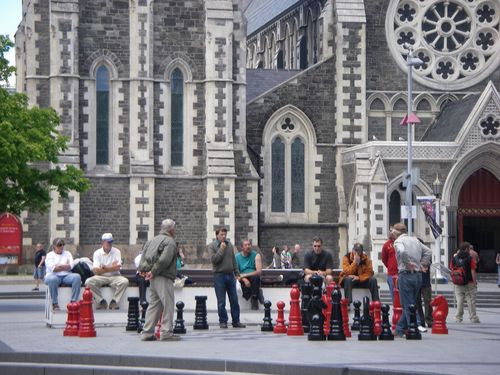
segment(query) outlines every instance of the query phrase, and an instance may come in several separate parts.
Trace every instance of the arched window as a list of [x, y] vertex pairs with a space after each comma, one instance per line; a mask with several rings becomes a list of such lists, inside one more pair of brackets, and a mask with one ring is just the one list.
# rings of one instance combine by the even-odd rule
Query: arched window
[[314, 129], [308, 117], [296, 107], [290, 106], [285, 106], [272, 115], [265, 126], [263, 137], [264, 184], [264, 201], [263, 206], [266, 223], [315, 223], [318, 219], [319, 208], [316, 202], [319, 198], [315, 188], [319, 183], [316, 176], [319, 172], [315, 164], [318, 159]]
[[170, 146], [171, 158], [171, 166], [183, 166], [183, 134], [184, 130], [183, 117], [184, 83], [183, 74], [177, 67], [172, 73], [171, 80], [171, 136], [170, 138], [171, 142]]
[[96, 72], [96, 165], [105, 165], [109, 164], [109, 116], [110, 78], [109, 71], [104, 65], [100, 65]]
[[398, 190], [396, 190], [391, 193], [389, 203], [389, 224], [392, 225], [400, 222], [401, 220], [400, 208], [401, 206], [401, 199], [400, 194]]

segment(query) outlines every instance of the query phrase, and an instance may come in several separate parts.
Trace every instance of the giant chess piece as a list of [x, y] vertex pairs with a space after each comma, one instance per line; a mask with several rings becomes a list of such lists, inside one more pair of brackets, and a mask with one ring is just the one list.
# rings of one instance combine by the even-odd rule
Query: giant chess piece
[[409, 340], [421, 340], [422, 338], [421, 334], [418, 329], [416, 313], [416, 309], [415, 305], [410, 305], [409, 308], [409, 317], [410, 321], [408, 327], [408, 332], [406, 335], [406, 339]]
[[327, 285], [326, 286], [323, 294], [322, 299], [326, 306], [327, 307], [323, 309], [324, 325], [324, 332], [325, 336], [328, 336], [330, 331], [330, 323], [332, 312], [332, 293], [336, 285], [333, 281]]
[[129, 306], [128, 309], [128, 315], [127, 313], [128, 319], [126, 329], [126, 331], [135, 331], [138, 329], [139, 325], [139, 297], [128, 297]]
[[144, 330], [143, 329], [145, 322], [145, 317], [147, 309], [149, 305], [147, 301], [143, 301], [141, 304], [141, 317], [138, 325], [137, 332], [140, 333]]
[[441, 295], [437, 295], [431, 302], [431, 306], [433, 306], [433, 310], [432, 314], [433, 318], [432, 333], [435, 334], [448, 334], [448, 330], [446, 325], [446, 321], [448, 313], [448, 303], [446, 299]]
[[360, 331], [360, 319], [361, 321], [360, 315], [360, 311], [361, 303], [358, 299], [353, 302], [354, 310], [353, 323], [351, 327], [351, 330], [354, 331]]
[[352, 336], [351, 333], [349, 326], [349, 315], [348, 310], [349, 300], [346, 298], [342, 298], [341, 301], [341, 307], [343, 326], [344, 334], [346, 338], [350, 338]]
[[96, 332], [94, 326], [94, 319], [92, 307], [92, 303], [93, 295], [89, 287], [86, 287], [84, 292], [82, 296], [83, 300], [79, 303], [80, 307], [80, 315], [78, 335], [80, 337], [96, 337]]
[[195, 322], [193, 326], [193, 329], [198, 330], [204, 330], [209, 329], [209, 326], [207, 320], [207, 309], [206, 304], [207, 296], [195, 296], [196, 303], [195, 310]]
[[388, 304], [384, 304], [381, 308], [382, 316], [382, 323], [381, 328], [382, 330], [379, 336], [379, 340], [384, 341], [389, 341], [394, 340], [394, 336], [391, 330], [391, 328], [389, 320], [389, 311], [390, 307]]
[[363, 314], [361, 318], [360, 325], [360, 332], [358, 335], [358, 340], [363, 341], [373, 340], [377, 340], [377, 338], [373, 332], [373, 320], [370, 314], [370, 303], [368, 297], [363, 297]]
[[310, 301], [308, 307], [309, 325], [310, 327], [308, 336], [308, 340], [315, 341], [320, 341], [325, 340], [326, 336], [324, 334], [324, 322], [323, 309], [326, 308], [326, 305], [322, 299], [322, 292], [321, 288], [323, 281], [321, 277], [316, 275], [314, 275], [309, 279], [313, 285], [313, 293]]
[[380, 335], [382, 331], [381, 322], [382, 324], [381, 315], [381, 302], [379, 301], [374, 301], [373, 304], [374, 307], [373, 310], [374, 328], [373, 328], [375, 336], [380, 336]]
[[302, 324], [304, 332], [307, 333], [309, 332], [309, 323], [308, 308], [309, 302], [311, 298], [313, 287], [310, 282], [305, 282], [301, 287], [301, 310]]
[[175, 325], [173, 331], [174, 334], [184, 334], [186, 333], [186, 329], [184, 323], [183, 314], [183, 310], [185, 305], [182, 301], [178, 301], [176, 304], [177, 312], [177, 316], [175, 321]]
[[290, 310], [289, 314], [287, 336], [300, 336], [304, 335], [304, 331], [302, 325], [302, 321], [301, 316], [299, 299], [300, 295], [300, 291], [297, 284], [293, 284], [290, 293], [290, 299], [291, 297], [290, 306]]
[[79, 302], [73, 301], [67, 304], [67, 313], [68, 311], [66, 326], [62, 336], [78, 336], [79, 320], [79, 308], [80, 310]]
[[343, 325], [341, 307], [341, 295], [340, 290], [336, 288], [333, 291], [331, 297], [332, 304], [332, 308], [330, 326], [330, 330], [328, 336], [327, 335], [328, 340], [337, 341], [343, 341], [347, 339], [344, 333], [344, 329]]
[[278, 313], [277, 315], [276, 324], [274, 327], [273, 332], [276, 334], [283, 334], [287, 333], [287, 329], [285, 324], [284, 313], [285, 303], [282, 301], [278, 301], [277, 304]]
[[398, 285], [398, 276], [396, 275], [392, 276], [393, 282], [393, 308], [392, 327], [392, 331], [396, 330], [396, 326], [400, 319], [403, 312], [403, 310], [401, 306]]
[[261, 331], [266, 332], [272, 332], [274, 328], [272, 321], [271, 314], [271, 307], [272, 303], [268, 300], [264, 300], [264, 313], [263, 324], [261, 327]]

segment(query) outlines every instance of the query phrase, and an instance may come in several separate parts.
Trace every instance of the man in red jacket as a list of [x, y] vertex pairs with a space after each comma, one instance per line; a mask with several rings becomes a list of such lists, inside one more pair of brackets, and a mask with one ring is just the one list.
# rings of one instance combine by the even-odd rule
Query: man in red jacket
[[392, 276], [398, 276], [398, 268], [395, 251], [394, 244], [393, 246], [395, 240], [394, 236], [392, 232], [392, 226], [389, 231], [389, 237], [385, 244], [383, 245], [382, 250], [382, 261], [387, 269], [387, 282], [390, 290], [391, 298], [393, 300], [393, 288], [394, 288]]

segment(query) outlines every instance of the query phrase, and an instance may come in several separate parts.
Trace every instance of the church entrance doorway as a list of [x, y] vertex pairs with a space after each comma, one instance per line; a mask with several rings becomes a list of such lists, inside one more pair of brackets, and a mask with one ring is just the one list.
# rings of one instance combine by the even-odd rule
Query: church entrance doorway
[[458, 232], [459, 242], [466, 241], [471, 243], [479, 254], [480, 260], [478, 267], [478, 272], [496, 272], [497, 267], [495, 261], [496, 254], [500, 249], [500, 181], [490, 172], [485, 169], [480, 169], [470, 175], [463, 185], [460, 191], [458, 203]]

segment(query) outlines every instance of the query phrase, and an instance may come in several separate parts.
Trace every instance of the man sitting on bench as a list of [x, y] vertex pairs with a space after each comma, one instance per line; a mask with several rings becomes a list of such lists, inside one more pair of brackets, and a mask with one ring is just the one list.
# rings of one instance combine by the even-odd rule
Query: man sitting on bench
[[249, 240], [243, 240], [241, 252], [235, 255], [236, 261], [239, 271], [239, 275], [237, 278], [241, 285], [243, 297], [247, 300], [251, 298], [251, 310], [258, 310], [258, 302], [264, 303], [262, 292], [260, 287], [261, 285], [260, 278], [262, 270], [262, 264], [261, 255], [254, 250], [251, 250], [251, 245]]
[[312, 275], [317, 275], [321, 276], [324, 280], [325, 284], [330, 284], [333, 280], [332, 272], [333, 264], [333, 258], [330, 252], [324, 251], [322, 247], [323, 243], [322, 239], [318, 237], [313, 239], [313, 250], [307, 252], [304, 257], [304, 281], [308, 282]]
[[377, 281], [375, 277], [373, 277], [374, 273], [371, 260], [363, 251], [363, 246], [359, 243], [355, 243], [351, 251], [344, 256], [342, 262], [342, 271], [339, 277], [340, 284], [344, 289], [345, 298], [348, 298], [350, 304], [352, 301], [352, 288], [369, 288], [371, 293], [372, 301], [379, 301], [379, 297]]

